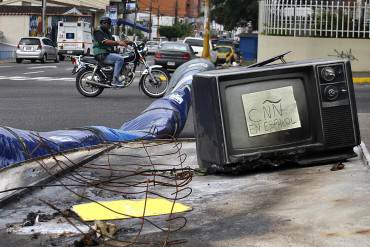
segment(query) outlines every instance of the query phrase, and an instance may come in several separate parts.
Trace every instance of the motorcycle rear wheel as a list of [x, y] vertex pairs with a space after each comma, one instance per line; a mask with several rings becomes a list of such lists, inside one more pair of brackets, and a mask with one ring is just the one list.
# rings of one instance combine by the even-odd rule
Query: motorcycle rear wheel
[[163, 96], [166, 92], [168, 88], [170, 80], [170, 76], [166, 69], [162, 68], [155, 68], [150, 71], [155, 79], [155, 81], [153, 80], [149, 74], [144, 75], [140, 83], [140, 86], [144, 93], [148, 96], [154, 98], [159, 98]]
[[[94, 71], [84, 69], [84, 70], [79, 71], [76, 77], [76, 87], [79, 93], [84, 96], [87, 97], [95, 97], [99, 95], [103, 92], [104, 88], [87, 83], [86, 80], [91, 80], [92, 75]], [[98, 74], [95, 74], [94, 79], [99, 81], [100, 78]]]

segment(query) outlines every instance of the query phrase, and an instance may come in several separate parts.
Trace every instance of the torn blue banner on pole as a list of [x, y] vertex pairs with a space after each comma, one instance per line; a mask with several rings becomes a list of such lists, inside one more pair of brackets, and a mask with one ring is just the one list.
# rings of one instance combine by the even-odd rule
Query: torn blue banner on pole
[[171, 79], [169, 89], [164, 97], [155, 101], [148, 107], [137, 117], [132, 120], [125, 123], [119, 129], [115, 129], [102, 126], [93, 126], [78, 128], [67, 130], [59, 130], [47, 132], [39, 132], [17, 129], [9, 127], [0, 126], [0, 168], [6, 167], [12, 164], [19, 163], [29, 159], [33, 159], [41, 157], [45, 157], [65, 151], [92, 146], [104, 143], [115, 142], [140, 140], [161, 139], [176, 137], [180, 134], [185, 125], [191, 103], [191, 86], [193, 75], [199, 72], [215, 69], [213, 64], [207, 60], [203, 59], [195, 59], [184, 64], [176, 70]]

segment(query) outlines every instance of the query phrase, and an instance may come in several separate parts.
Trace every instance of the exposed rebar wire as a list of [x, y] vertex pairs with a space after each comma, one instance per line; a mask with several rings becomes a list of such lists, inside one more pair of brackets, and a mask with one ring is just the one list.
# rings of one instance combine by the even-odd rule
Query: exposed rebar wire
[[[37, 160], [38, 164], [50, 177], [54, 177], [56, 181], [51, 184], [36, 186], [12, 188], [0, 193], [29, 188], [40, 188], [61, 187], [84, 202], [93, 202], [110, 211], [123, 216], [122, 225], [118, 232], [123, 234], [125, 227], [130, 224], [135, 227], [136, 234], [131, 234], [120, 238], [119, 234], [114, 238], [105, 235], [99, 240], [107, 246], [121, 247], [141, 245], [160, 246], [168, 246], [185, 243], [184, 239], [171, 240], [171, 233], [181, 230], [186, 226], [187, 220], [182, 214], [174, 214], [175, 203], [188, 197], [193, 190], [188, 186], [192, 180], [194, 170], [185, 165], [187, 155], [182, 150], [182, 143], [169, 136], [162, 136], [163, 140], [150, 141], [146, 140], [139, 140], [134, 142], [106, 143], [114, 145], [114, 149], [104, 154], [96, 160], [80, 166], [63, 153], [58, 151], [58, 146], [47, 145], [45, 141], [36, 131], [33, 135], [38, 139], [39, 145], [46, 149], [52, 154], [53, 170], [48, 167], [44, 160]], [[100, 203], [98, 196], [91, 196], [92, 192], [96, 194], [105, 193], [114, 198], [144, 199], [144, 207], [142, 215], [139, 217], [118, 212]], [[172, 201], [172, 206], [169, 214], [163, 217], [149, 217], [145, 216], [148, 198], [163, 198]], [[62, 214], [62, 210], [56, 206], [57, 202], [51, 202], [44, 199], [39, 199], [44, 203], [61, 214], [67, 221], [81, 233], [80, 227], [68, 219], [68, 215]], [[156, 228], [161, 237], [156, 236], [152, 241], [143, 237], [147, 226]], [[82, 224], [89, 227], [89, 233], [94, 230], [91, 223], [87, 223], [75, 218]], [[154, 126], [148, 136], [158, 133]], [[78, 192], [82, 188], [84, 192]], [[64, 175], [60, 176], [65, 171]]]

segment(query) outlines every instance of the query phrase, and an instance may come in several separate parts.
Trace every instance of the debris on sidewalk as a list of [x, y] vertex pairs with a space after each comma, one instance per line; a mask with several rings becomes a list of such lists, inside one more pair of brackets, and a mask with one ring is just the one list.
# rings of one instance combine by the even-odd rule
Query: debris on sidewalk
[[85, 221], [104, 220], [110, 220], [151, 216], [155, 216], [181, 212], [190, 211], [191, 207], [185, 205], [180, 203], [175, 203], [163, 198], [146, 198], [148, 199], [136, 200], [120, 200], [112, 201], [96, 202], [81, 204], [73, 206], [72, 210], [79, 215], [81, 219]]
[[341, 162], [334, 164], [330, 170], [332, 171], [336, 171], [344, 169], [345, 165]]
[[[25, 197], [23, 204], [34, 202], [32, 210], [25, 210], [22, 215], [7, 228], [7, 232], [15, 237], [28, 235], [40, 243], [46, 243], [47, 239], [52, 239], [53, 243], [60, 242], [62, 246], [92, 246], [113, 241], [119, 243], [119, 246], [147, 244], [161, 246], [185, 240], [173, 239], [172, 233], [177, 232], [186, 226], [187, 220], [184, 213], [193, 208], [179, 202], [189, 196], [192, 191], [189, 185], [193, 177], [193, 169], [185, 165], [187, 156], [183, 151], [182, 143], [174, 139], [163, 141], [140, 141], [114, 144], [115, 149], [103, 154], [95, 160], [85, 164], [78, 165], [70, 161], [71, 165], [66, 165], [63, 159], [54, 156], [55, 166], [67, 171], [54, 181], [34, 188], [42, 188], [36, 191], [34, 197]], [[48, 168], [42, 160], [37, 160], [38, 165], [48, 172]], [[156, 237], [147, 241], [146, 233], [156, 233]], [[115, 220], [114, 224], [105, 220]]]
[[111, 239], [114, 237], [118, 230], [118, 229], [117, 225], [109, 223], [108, 223], [98, 220], [97, 222], [96, 220], [94, 227], [93, 227], [98, 233], [98, 237], [102, 237], [106, 240]]
[[45, 222], [49, 221], [57, 216], [60, 213], [55, 213], [51, 215], [49, 214], [45, 214], [38, 211], [37, 213], [31, 212], [27, 215], [27, 217], [23, 222], [23, 226], [33, 226], [33, 225], [38, 223], [39, 222]]

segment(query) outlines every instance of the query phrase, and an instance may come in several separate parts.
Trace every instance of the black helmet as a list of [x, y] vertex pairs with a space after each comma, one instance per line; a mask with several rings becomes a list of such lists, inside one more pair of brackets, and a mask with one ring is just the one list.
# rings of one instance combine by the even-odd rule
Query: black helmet
[[100, 16], [100, 23], [102, 26], [102, 23], [106, 22], [110, 24], [111, 24], [112, 21], [110, 20], [112, 19], [106, 16], [102, 16], [101, 18]]

